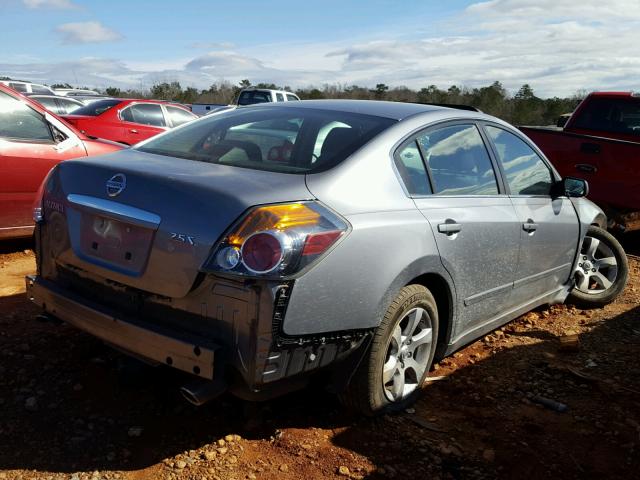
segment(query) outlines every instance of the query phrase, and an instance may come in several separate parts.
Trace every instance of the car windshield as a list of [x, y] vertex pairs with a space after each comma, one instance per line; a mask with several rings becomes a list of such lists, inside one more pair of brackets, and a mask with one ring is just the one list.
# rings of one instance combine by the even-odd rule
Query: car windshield
[[76, 115], [97, 116], [103, 113], [112, 107], [122, 102], [122, 100], [116, 99], [106, 99], [104, 100], [96, 101], [75, 110], [74, 110], [73, 114]]
[[245, 108], [206, 117], [149, 141], [136, 149], [140, 151], [191, 160], [285, 173], [312, 173], [326, 170], [338, 164], [395, 121], [387, 118], [336, 111], [263, 106]]

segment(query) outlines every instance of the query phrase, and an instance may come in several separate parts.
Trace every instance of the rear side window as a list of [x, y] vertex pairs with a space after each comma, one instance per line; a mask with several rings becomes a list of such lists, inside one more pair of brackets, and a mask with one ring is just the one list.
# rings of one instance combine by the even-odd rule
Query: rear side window
[[62, 97], [57, 99], [57, 100], [67, 114], [75, 113], [74, 111], [82, 107], [82, 105], [75, 101]]
[[20, 83], [9, 83], [9, 86], [15, 90], [19, 92], [23, 93], [27, 92], [27, 88], [26, 84]]
[[418, 141], [425, 155], [430, 171], [435, 193], [441, 195], [494, 195], [499, 193], [495, 173], [488, 153], [478, 129], [475, 125], [455, 125], [430, 130], [418, 137]]
[[114, 106], [123, 102], [117, 99], [107, 99], [93, 102], [89, 104], [79, 108], [72, 113], [75, 115], [98, 116]]
[[287, 94], [286, 97], [287, 97], [287, 101], [299, 101], [299, 97], [298, 99], [295, 95], [289, 94]]
[[276, 105], [256, 108], [242, 108], [227, 112], [223, 115], [206, 116], [177, 130], [146, 142], [138, 150], [156, 154], [253, 169], [287, 173], [312, 173], [329, 169], [342, 161], [379, 133], [397, 121], [386, 118], [352, 113], [309, 109], [287, 108]]
[[417, 142], [413, 140], [396, 152], [395, 159], [396, 167], [410, 195], [428, 195], [433, 193], [430, 186], [428, 176], [422, 158]]
[[549, 168], [533, 149], [517, 136], [498, 127], [486, 126], [486, 130], [494, 145], [506, 176], [511, 194], [516, 195], [549, 195], [553, 180]]
[[197, 116], [178, 107], [166, 106], [167, 111], [172, 125], [175, 127], [183, 124], [197, 118]]
[[575, 128], [590, 130], [596, 130], [635, 135], [640, 135], [640, 99], [635, 98], [623, 99], [600, 98], [594, 97], [589, 100], [589, 103], [582, 109], [574, 124]]
[[24, 103], [3, 92], [0, 91], [0, 138], [16, 140], [42, 142], [53, 141], [52, 133], [47, 122], [44, 119], [42, 115]]
[[61, 113], [58, 105], [55, 98], [46, 97], [43, 97], [39, 98], [31, 98], [36, 101], [46, 108], [47, 109], [55, 113]]
[[121, 116], [123, 120], [146, 125], [162, 127], [165, 126], [165, 121], [161, 106], [157, 104], [152, 104], [142, 103], [130, 106], [121, 112]]
[[285, 100], [283, 94], [279, 93], [276, 93], [276, 98], [278, 102], [284, 102]]
[[40, 85], [32, 84], [31, 87], [33, 93], [37, 94], [41, 94], [48, 95], [53, 93], [46, 87]]

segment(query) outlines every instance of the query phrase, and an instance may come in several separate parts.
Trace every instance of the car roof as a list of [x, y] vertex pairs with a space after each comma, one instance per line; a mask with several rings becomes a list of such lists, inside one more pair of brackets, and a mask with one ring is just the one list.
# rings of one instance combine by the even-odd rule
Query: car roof
[[57, 95], [45, 94], [30, 94], [28, 95], [24, 95], [30, 98], [49, 98], [56, 99], [69, 100], [73, 101], [77, 103], [82, 103], [72, 97], [65, 97]]
[[297, 97], [298, 99], [298, 95], [297, 95], [293, 92], [285, 90], [272, 89], [266, 88], [251, 87], [247, 87], [243, 89], [242, 89], [240, 93], [247, 92], [267, 92], [280, 93], [293, 95]]
[[594, 91], [589, 94], [590, 97], [630, 97], [634, 96], [634, 92], [630, 91]]
[[167, 100], [151, 99], [122, 98], [107, 97], [103, 100], [109, 99], [116, 100], [120, 100], [120, 103], [151, 103], [162, 104], [166, 106], [177, 106], [183, 108], [187, 108], [183, 104], [176, 102]]
[[369, 100], [305, 100], [296, 102], [270, 103], [258, 104], [257, 107], [262, 108], [277, 106], [279, 108], [306, 108], [331, 111], [338, 111], [350, 113], [356, 113], [388, 118], [393, 119], [398, 121], [413, 115], [421, 113], [445, 110], [449, 110], [448, 108], [439, 106], [400, 102], [381, 101]]

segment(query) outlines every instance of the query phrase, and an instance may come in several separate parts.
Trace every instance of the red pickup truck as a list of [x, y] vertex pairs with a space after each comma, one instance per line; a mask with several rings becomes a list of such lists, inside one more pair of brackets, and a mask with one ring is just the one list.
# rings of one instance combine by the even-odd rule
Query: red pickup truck
[[523, 132], [536, 143], [563, 176], [576, 176], [588, 180], [590, 189], [589, 198], [602, 207], [609, 219], [609, 227], [625, 231], [640, 230], [640, 95], [629, 92], [593, 92], [580, 103], [563, 128], [551, 127], [519, 127]]

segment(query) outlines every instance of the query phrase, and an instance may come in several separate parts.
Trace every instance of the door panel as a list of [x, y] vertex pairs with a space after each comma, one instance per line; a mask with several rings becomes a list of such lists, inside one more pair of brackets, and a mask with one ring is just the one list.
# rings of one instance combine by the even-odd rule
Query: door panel
[[469, 329], [487, 322], [513, 305], [512, 293], [513, 281], [518, 260], [520, 237], [519, 229], [520, 223], [512, 204], [507, 196], [482, 197], [435, 197], [415, 199], [416, 204], [429, 222], [434, 233], [441, 258], [445, 267], [452, 277], [456, 286], [458, 319], [465, 330]]
[[[519, 303], [524, 303], [534, 297], [554, 290], [566, 283], [570, 276], [579, 236], [579, 227], [576, 213], [569, 199], [561, 197], [553, 200], [549, 197], [532, 198], [520, 197], [512, 197], [513, 203], [522, 224], [519, 261], [514, 287], [515, 300]], [[534, 229], [525, 230], [525, 225], [532, 225]]]
[[534, 298], [553, 291], [565, 284], [570, 277], [574, 256], [578, 247], [579, 223], [574, 207], [568, 198], [561, 197], [552, 199], [550, 193], [555, 178], [547, 163], [520, 137], [498, 126], [485, 125], [485, 129], [492, 142], [510, 192], [510, 197], [516, 211], [520, 224], [520, 253], [514, 287], [514, 299], [519, 304], [525, 303]]
[[166, 130], [166, 123], [162, 108], [159, 104], [143, 103], [135, 104], [123, 110], [120, 114], [123, 121], [121, 125], [123, 136], [123, 141], [131, 146], [146, 139], [156, 135]]
[[44, 178], [52, 167], [62, 160], [82, 156], [86, 153], [81, 144], [61, 152], [57, 151], [54, 143], [43, 143], [8, 141], [1, 141], [0, 146], [0, 167], [3, 173], [0, 177], [0, 228], [32, 226], [32, 208], [36, 193]]

